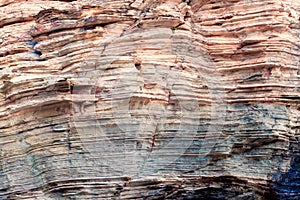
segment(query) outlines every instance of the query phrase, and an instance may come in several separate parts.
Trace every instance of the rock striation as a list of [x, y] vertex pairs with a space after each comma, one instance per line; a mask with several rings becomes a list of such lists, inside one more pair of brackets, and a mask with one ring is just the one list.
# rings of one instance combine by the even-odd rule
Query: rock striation
[[300, 199], [300, 130], [300, 95], [299, 91], [300, 81], [299, 55], [300, 37], [300, 2], [289, 0], [183, 0], [59, 0], [55, 1], [27, 0], [0, 0], [0, 190], [0, 199], [189, 199]]

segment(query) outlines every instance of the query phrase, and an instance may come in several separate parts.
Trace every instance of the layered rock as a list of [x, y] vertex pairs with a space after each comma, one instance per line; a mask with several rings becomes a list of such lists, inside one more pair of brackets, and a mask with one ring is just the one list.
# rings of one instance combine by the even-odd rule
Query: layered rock
[[1, 93], [0, 98], [0, 199], [226, 199], [298, 199], [300, 190], [299, 153], [299, 19], [300, 3], [288, 0], [249, 1], [243, 0], [213, 1], [182, 1], [178, 0], [162, 1], [139, 0], [113, 1], [1, 1], [0, 14]]

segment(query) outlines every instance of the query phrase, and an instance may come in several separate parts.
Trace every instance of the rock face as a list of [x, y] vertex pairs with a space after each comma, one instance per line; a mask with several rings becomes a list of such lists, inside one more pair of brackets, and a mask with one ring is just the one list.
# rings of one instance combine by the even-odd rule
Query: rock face
[[0, 76], [0, 199], [300, 199], [300, 167], [299, 146], [300, 106], [299, 85], [300, 71], [299, 66], [300, 2], [290, 0], [222, 0], [218, 1], [208, 0], [118, 0], [46, 1], [0, 0], [0, 7]]

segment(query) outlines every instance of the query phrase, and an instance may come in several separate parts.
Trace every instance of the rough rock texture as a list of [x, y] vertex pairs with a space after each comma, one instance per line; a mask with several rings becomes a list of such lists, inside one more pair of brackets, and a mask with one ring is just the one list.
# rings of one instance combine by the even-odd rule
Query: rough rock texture
[[299, 129], [300, 123], [299, 68], [300, 2], [293, 0], [135, 0], [86, 0], [78, 1], [0, 0], [0, 7], [0, 88], [0, 199], [290, 199], [300, 199], [300, 184]]

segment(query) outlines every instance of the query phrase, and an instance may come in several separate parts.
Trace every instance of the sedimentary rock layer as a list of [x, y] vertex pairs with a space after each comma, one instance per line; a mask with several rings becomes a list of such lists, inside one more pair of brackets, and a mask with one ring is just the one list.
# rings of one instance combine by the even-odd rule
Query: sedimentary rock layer
[[300, 2], [289, 0], [228, 0], [224, 1], [202, 0], [144, 0], [119, 0], [45, 1], [1, 0], [0, 5], [0, 164], [0, 199], [272, 199], [299, 199], [300, 185], [299, 158], [299, 93], [299, 33]]

